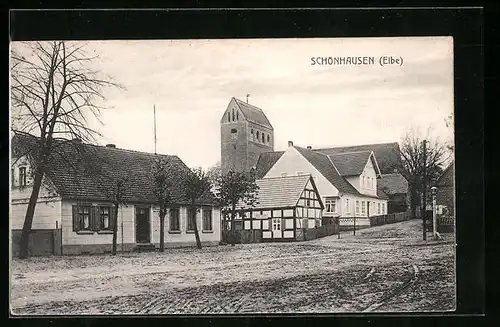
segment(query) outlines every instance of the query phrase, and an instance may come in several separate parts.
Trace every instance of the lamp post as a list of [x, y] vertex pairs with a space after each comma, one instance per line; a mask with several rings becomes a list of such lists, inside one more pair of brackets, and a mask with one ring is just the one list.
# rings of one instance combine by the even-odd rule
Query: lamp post
[[433, 237], [435, 240], [440, 239], [439, 233], [437, 231], [437, 223], [436, 210], [437, 212], [436, 203], [436, 198], [437, 188], [438, 187], [434, 186], [432, 188], [431, 186], [432, 200], [432, 206], [433, 226]]

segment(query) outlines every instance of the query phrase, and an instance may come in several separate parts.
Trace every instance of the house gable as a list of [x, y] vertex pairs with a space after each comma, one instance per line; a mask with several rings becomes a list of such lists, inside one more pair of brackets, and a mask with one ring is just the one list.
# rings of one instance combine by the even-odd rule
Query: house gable
[[310, 174], [314, 181], [321, 196], [338, 196], [339, 190], [324, 176], [306, 159], [293, 147], [288, 147], [287, 149], [267, 172], [263, 178], [268, 178], [288, 176], [292, 176], [300, 174]]

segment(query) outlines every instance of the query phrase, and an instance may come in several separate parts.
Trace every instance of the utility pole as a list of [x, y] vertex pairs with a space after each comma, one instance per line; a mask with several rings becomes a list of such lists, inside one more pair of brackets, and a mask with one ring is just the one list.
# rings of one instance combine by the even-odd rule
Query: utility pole
[[155, 155], [157, 154], [157, 150], [156, 146], [157, 142], [156, 135], [156, 115], [155, 104], [154, 106], [154, 151]]
[[423, 165], [422, 174], [423, 182], [422, 180], [423, 186], [423, 196], [422, 200], [423, 208], [422, 218], [423, 224], [423, 240], [426, 240], [426, 232], [427, 234], [426, 228], [427, 228], [426, 224], [426, 220], [427, 208], [426, 203], [427, 189], [426, 191], [427, 185], [426, 178], [427, 172], [426, 161], [427, 163], [426, 145], [427, 141], [423, 139]]

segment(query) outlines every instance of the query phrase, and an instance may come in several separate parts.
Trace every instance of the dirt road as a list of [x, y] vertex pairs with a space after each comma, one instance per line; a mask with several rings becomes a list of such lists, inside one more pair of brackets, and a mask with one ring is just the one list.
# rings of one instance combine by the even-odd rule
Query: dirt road
[[108, 255], [71, 257], [33, 258], [26, 261], [12, 260], [11, 305], [14, 314], [150, 314], [319, 312], [446, 311], [455, 309], [455, 248], [453, 235], [445, 235], [445, 242], [421, 241], [420, 221], [409, 221], [357, 231], [356, 236], [344, 233], [339, 240], [336, 235], [308, 242], [240, 245], [210, 247], [199, 250], [193, 248], [169, 249], [164, 253], [137, 253], [121, 254], [114, 257]]

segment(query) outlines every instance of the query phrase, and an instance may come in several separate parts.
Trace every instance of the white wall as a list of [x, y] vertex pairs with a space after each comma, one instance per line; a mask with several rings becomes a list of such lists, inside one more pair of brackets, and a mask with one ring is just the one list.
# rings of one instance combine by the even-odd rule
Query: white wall
[[[62, 207], [63, 227], [63, 245], [90, 244], [112, 244], [112, 234], [108, 233], [104, 234], [97, 232], [88, 234], [73, 232], [72, 217], [72, 207], [77, 202], [72, 202], [64, 201]], [[117, 232], [117, 242], [119, 246], [122, 242], [122, 229], [123, 231], [123, 244], [136, 243], [135, 226], [135, 205], [121, 205], [118, 213]], [[180, 233], [173, 234], [169, 233], [170, 220], [169, 213], [165, 218], [165, 243], [195, 243], [195, 238], [194, 233], [187, 233], [187, 207], [180, 207]], [[212, 208], [212, 223], [213, 233], [207, 233], [202, 231], [201, 212], [197, 214], [197, 224], [201, 241], [211, 241], [216, 242], [220, 241], [220, 210], [217, 208]], [[160, 239], [160, 232], [159, 211], [155, 210], [151, 207], [150, 209], [151, 243], [159, 243]], [[102, 202], [94, 202], [93, 205], [104, 204], [110, 204]]]
[[[360, 188], [358, 191], [363, 194], [371, 195], [376, 196], [377, 192], [376, 184], [377, 182], [376, 176], [376, 172], [371, 160], [368, 160], [368, 162], [363, 171], [360, 177]], [[363, 175], [365, 178], [365, 183], [363, 186], [362, 182], [362, 179]], [[368, 181], [368, 177], [370, 180], [369, 184]]]
[[[42, 199], [37, 202], [35, 209], [32, 227], [32, 229], [55, 229], [57, 223], [57, 227], [60, 228], [61, 220], [61, 199], [54, 199], [44, 200]], [[23, 226], [28, 205], [27, 200], [12, 200], [10, 211], [10, 221], [11, 229], [21, 230]]]
[[[376, 171], [371, 159], [370, 159], [364, 169], [360, 176], [350, 176], [346, 177], [346, 180], [361, 193], [369, 195], [376, 196], [377, 192], [377, 178]], [[368, 177], [371, 181], [371, 185], [368, 181]], [[363, 177], [365, 182], [363, 184]]]
[[[10, 192], [11, 205], [10, 210], [10, 223], [11, 229], [22, 229], [24, 222], [29, 200], [33, 189], [33, 179], [28, 161], [26, 157], [22, 157], [16, 161], [13, 157], [11, 168], [13, 175]], [[60, 229], [61, 219], [61, 199], [55, 191], [54, 187], [47, 178], [44, 178], [40, 190], [37, 203], [34, 214], [32, 229], [55, 229], [57, 224]], [[26, 167], [27, 175], [26, 179], [27, 185], [22, 187], [19, 186], [19, 167]]]
[[312, 175], [313, 178], [319, 193], [322, 198], [326, 196], [338, 196], [338, 191], [332, 184], [293, 147], [288, 147], [284, 153], [267, 173], [263, 178], [281, 177], [284, 172], [288, 176], [297, 175], [297, 172], [301, 172]]

